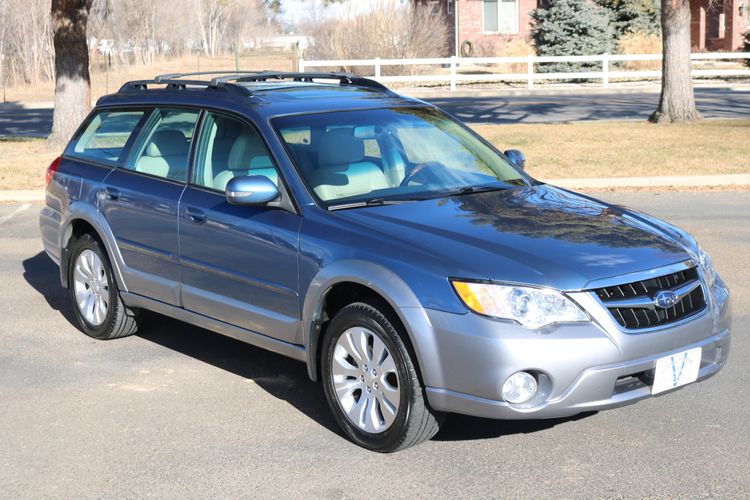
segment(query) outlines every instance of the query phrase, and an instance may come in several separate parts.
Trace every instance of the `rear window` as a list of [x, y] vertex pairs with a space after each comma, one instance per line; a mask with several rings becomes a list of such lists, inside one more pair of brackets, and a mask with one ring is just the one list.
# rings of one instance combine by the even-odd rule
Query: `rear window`
[[116, 163], [121, 156], [126, 145], [143, 118], [147, 110], [126, 110], [116, 111], [102, 110], [91, 119], [88, 124], [71, 142], [64, 153], [70, 155], [110, 163]]

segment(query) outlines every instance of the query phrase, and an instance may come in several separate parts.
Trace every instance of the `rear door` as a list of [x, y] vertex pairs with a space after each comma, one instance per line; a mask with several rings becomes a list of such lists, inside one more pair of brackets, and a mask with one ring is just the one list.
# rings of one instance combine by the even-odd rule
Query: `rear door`
[[123, 274], [130, 291], [173, 305], [180, 305], [179, 290], [181, 275], [178, 257], [177, 217], [179, 200], [185, 187], [193, 136], [200, 112], [194, 109], [172, 108], [156, 108], [151, 111], [137, 136], [132, 142], [128, 159], [106, 178], [100, 200], [100, 209], [114, 235], [126, 267]]
[[206, 113], [190, 182], [181, 199], [179, 214], [180, 261], [182, 266], [184, 308], [218, 320], [291, 343], [301, 343], [299, 331], [300, 307], [298, 289], [298, 238], [302, 217], [277, 207], [261, 206], [237, 206], [227, 203], [224, 191], [226, 184], [232, 177], [240, 175], [265, 175], [278, 184], [282, 180], [261, 138], [255, 129], [245, 122], [233, 117], [214, 113]]

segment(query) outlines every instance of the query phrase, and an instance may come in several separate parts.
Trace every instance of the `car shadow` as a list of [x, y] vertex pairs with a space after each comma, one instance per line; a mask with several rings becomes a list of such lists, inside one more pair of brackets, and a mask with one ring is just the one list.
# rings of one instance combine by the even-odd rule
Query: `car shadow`
[[[326, 429], [338, 435], [342, 434], [328, 407], [321, 384], [313, 382], [309, 379], [305, 365], [294, 360], [168, 317], [145, 311], [138, 337], [251, 381], [274, 397], [287, 402]], [[494, 438], [515, 434], [525, 434], [547, 429], [559, 424], [584, 418], [591, 414], [583, 414], [572, 418], [529, 421], [501, 421], [449, 414], [440, 432], [432, 439], [438, 441], [458, 441]], [[59, 285], [59, 268], [43, 251], [23, 261], [24, 277], [28, 284], [44, 297], [48, 304], [78, 329], [67, 291]]]
[[439, 432], [432, 440], [438, 441], [460, 441], [490, 439], [519, 434], [530, 434], [548, 429], [560, 425], [584, 419], [596, 414], [598, 412], [588, 412], [569, 417], [561, 418], [530, 420], [498, 420], [455, 414], [448, 414]]
[[70, 323], [78, 328], [72, 306], [69, 298], [68, 291], [60, 286], [60, 273], [59, 268], [43, 251], [36, 255], [23, 261], [23, 277], [36, 291], [40, 293], [51, 307], [58, 312]]

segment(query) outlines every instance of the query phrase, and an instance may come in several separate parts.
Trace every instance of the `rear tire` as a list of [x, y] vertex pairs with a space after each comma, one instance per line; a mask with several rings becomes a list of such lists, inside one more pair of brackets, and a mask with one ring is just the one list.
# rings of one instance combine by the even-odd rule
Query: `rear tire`
[[429, 408], [424, 391], [408, 348], [404, 343], [400, 326], [375, 306], [362, 302], [350, 304], [337, 313], [326, 329], [322, 349], [322, 376], [326, 397], [336, 420], [351, 441], [369, 450], [386, 453], [398, 451], [418, 444], [434, 436], [438, 431], [444, 415]]
[[69, 279], [69, 292], [75, 315], [81, 330], [91, 337], [102, 340], [120, 338], [134, 334], [137, 330], [137, 312], [127, 308], [122, 302], [109, 260], [100, 243], [90, 234], [84, 234], [73, 242], [71, 247], [68, 273]]

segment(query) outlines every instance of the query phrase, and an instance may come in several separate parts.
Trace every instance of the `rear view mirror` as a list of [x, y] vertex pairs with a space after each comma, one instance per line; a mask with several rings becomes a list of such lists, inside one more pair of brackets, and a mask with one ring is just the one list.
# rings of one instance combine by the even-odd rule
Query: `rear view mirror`
[[235, 205], [263, 205], [279, 198], [280, 192], [277, 186], [268, 177], [261, 175], [256, 175], [252, 176], [241, 176], [235, 177], [228, 182], [225, 191], [226, 198], [229, 203]]
[[526, 158], [523, 152], [519, 150], [515, 149], [509, 149], [504, 152], [505, 156], [516, 166], [520, 169], [524, 171], [526, 164]]
[[353, 132], [354, 137], [362, 140], [375, 139], [379, 137], [382, 132], [381, 126], [375, 125], [368, 125], [366, 126], [360, 126], [354, 127]]

